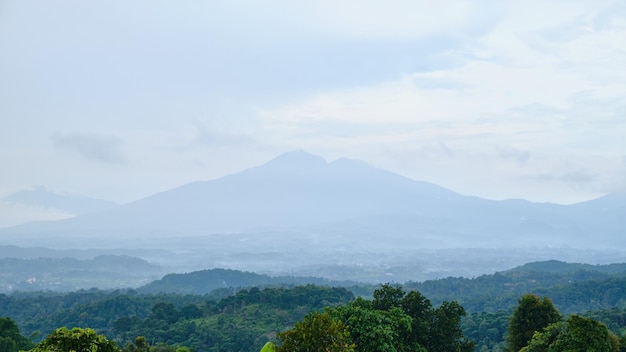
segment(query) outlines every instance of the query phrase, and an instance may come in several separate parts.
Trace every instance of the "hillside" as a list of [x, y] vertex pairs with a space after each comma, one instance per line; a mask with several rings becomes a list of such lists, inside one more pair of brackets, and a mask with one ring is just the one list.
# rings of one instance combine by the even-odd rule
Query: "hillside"
[[[310, 311], [330, 306], [346, 305], [359, 295], [368, 300], [380, 285], [352, 286], [347, 288], [309, 285], [293, 286], [297, 282], [311, 278], [274, 278], [253, 273], [219, 269], [166, 276], [141, 289], [105, 291], [93, 289], [67, 293], [38, 292], [34, 293], [17, 292], [9, 295], [0, 295], [0, 316], [8, 316], [17, 321], [22, 332], [49, 331], [60, 326], [89, 326], [123, 344], [133, 340], [138, 335], [145, 336], [155, 343], [180, 344], [202, 350], [228, 351], [258, 349], [278, 331], [288, 328]], [[623, 318], [626, 314], [626, 279], [625, 264], [593, 265], [552, 261], [530, 263], [491, 275], [486, 275], [472, 279], [450, 278], [402, 285], [404, 291], [418, 290], [425, 299], [424, 303], [436, 307], [445, 306], [442, 301], [458, 301], [468, 314], [461, 320], [464, 335], [478, 342], [476, 351], [502, 348], [509, 317], [519, 298], [530, 291], [549, 298], [564, 316], [574, 313], [593, 317], [607, 324], [613, 332], [622, 335], [626, 326]], [[159, 294], [150, 290], [170, 289]], [[206, 293], [210, 286], [217, 287], [210, 293]], [[283, 279], [292, 281], [278, 284]]]
[[[448, 278], [418, 282], [407, 282], [402, 285], [407, 289], [417, 290], [432, 300], [434, 304], [455, 300], [461, 303], [468, 312], [492, 312], [512, 309], [521, 295], [531, 292], [552, 298], [556, 306], [564, 313], [582, 312], [589, 310], [607, 309], [613, 307], [626, 308], [626, 264], [591, 265], [576, 263], [569, 263], [551, 260], [530, 263], [504, 271], [472, 278]], [[179, 274], [170, 274], [136, 290], [141, 293], [150, 293], [207, 294], [223, 288], [237, 289], [255, 287], [280, 287], [309, 284], [337, 286], [349, 288], [357, 295], [369, 296], [376, 285], [346, 281], [342, 282], [310, 277], [301, 277], [287, 276], [277, 277], [233, 270], [215, 269]]]
[[322, 278], [310, 277], [298, 277], [292, 276], [272, 277], [267, 275], [224, 269], [212, 269], [180, 274], [169, 274], [144, 286], [138, 288], [136, 292], [154, 294], [165, 293], [188, 294], [207, 294], [219, 289], [237, 289], [255, 287], [270, 287], [291, 286], [312, 284], [337, 287], [341, 286], [345, 287], [358, 285], [354, 282], [344, 282], [327, 280]]
[[[570, 206], [514, 200], [496, 201], [462, 195], [430, 183], [418, 181], [350, 159], [340, 159], [330, 162], [301, 150], [284, 154], [262, 165], [213, 180], [193, 182], [126, 204], [60, 221], [32, 223], [0, 230], [0, 235], [7, 244], [56, 248], [92, 248], [133, 250], [133, 255], [179, 271], [219, 268], [260, 271], [281, 275], [318, 276], [335, 279], [379, 282], [390, 274], [397, 281], [416, 280], [453, 275], [473, 276], [536, 260], [550, 259], [605, 262], [612, 258], [606, 253], [626, 248], [624, 208], [626, 197], [614, 193], [596, 200]], [[489, 255], [477, 258], [472, 254], [482, 250]], [[587, 257], [594, 250], [605, 254]], [[153, 250], [165, 250], [169, 252], [155, 255]], [[623, 252], [610, 254], [623, 257]]]

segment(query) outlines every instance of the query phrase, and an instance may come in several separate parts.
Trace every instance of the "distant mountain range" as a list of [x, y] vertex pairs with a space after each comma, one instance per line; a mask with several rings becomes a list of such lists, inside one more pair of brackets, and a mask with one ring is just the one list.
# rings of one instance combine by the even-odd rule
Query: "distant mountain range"
[[[413, 180], [354, 160], [340, 159], [328, 163], [320, 157], [301, 151], [284, 154], [260, 166], [214, 180], [195, 182], [124, 205], [96, 204], [106, 209], [87, 213], [71, 219], [22, 225], [0, 231], [4, 237], [66, 236], [93, 239], [103, 236], [110, 238], [141, 238], [272, 231], [282, 229], [352, 231], [387, 233], [391, 238], [399, 237], [408, 240], [426, 240], [433, 243], [459, 244], [572, 245], [612, 246], [626, 243], [623, 233], [626, 227], [626, 194], [611, 194], [596, 200], [569, 206], [518, 200], [495, 201], [461, 195], [437, 185]], [[12, 195], [11, 199], [28, 199], [43, 191]], [[68, 203], [66, 208], [78, 213], [80, 207], [73, 207], [69, 199], [62, 199]], [[54, 199], [59, 198], [49, 195], [52, 204]]]
[[49, 190], [42, 186], [38, 186], [32, 189], [21, 190], [0, 198], [0, 201], [10, 202], [22, 205], [40, 208], [52, 209], [72, 215], [79, 215], [103, 210], [113, 208], [119, 204], [110, 201], [77, 195], [67, 194], [62, 194]]
[[411, 254], [418, 250], [449, 248], [537, 248], [626, 249], [626, 194], [611, 194], [595, 200], [572, 205], [562, 205], [515, 200], [495, 201], [462, 195], [431, 183], [416, 181], [356, 160], [343, 159], [327, 162], [322, 158], [301, 150], [281, 155], [260, 166], [214, 180], [193, 182], [134, 202], [58, 221], [31, 223], [0, 230], [0, 236], [6, 244], [60, 248], [126, 248], [147, 249], [166, 248], [189, 260], [194, 260], [198, 267], [241, 267], [242, 263], [274, 262], [278, 266], [315, 263], [359, 265], [364, 262], [376, 266], [385, 255], [411, 260]]

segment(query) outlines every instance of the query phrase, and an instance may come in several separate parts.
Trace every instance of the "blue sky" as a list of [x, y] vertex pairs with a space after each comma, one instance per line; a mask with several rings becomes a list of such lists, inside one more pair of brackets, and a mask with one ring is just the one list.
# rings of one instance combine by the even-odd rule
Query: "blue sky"
[[[211, 179], [262, 163], [283, 152], [301, 148], [330, 160], [340, 157], [356, 158], [416, 179], [433, 182], [461, 193], [495, 199], [518, 198], [567, 204], [626, 189], [626, 5], [621, 1], [260, 1], [6, 1], [0, 2], [0, 196], [39, 185], [55, 190], [126, 202], [193, 181]], [[16, 219], [55, 218], [64, 214], [0, 202], [0, 212]]]

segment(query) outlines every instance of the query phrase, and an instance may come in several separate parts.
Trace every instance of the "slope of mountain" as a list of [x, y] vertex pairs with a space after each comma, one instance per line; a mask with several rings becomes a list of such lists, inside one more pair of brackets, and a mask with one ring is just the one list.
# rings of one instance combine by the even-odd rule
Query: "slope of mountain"
[[464, 201], [464, 197], [448, 190], [428, 183], [414, 181], [395, 174], [368, 166], [361, 162], [342, 159], [328, 164], [321, 158], [302, 152], [292, 152], [280, 156], [261, 166], [211, 181], [194, 182], [135, 202], [104, 211], [61, 221], [32, 224], [16, 227], [4, 232], [24, 235], [54, 233], [68, 235], [80, 235], [91, 238], [103, 235], [132, 237], [190, 235], [226, 232], [240, 232], [282, 228], [299, 228], [360, 218], [405, 215], [426, 216], [444, 210], [451, 203]]
[[43, 208], [48, 208], [57, 209], [64, 212], [77, 215], [99, 211], [112, 208], [118, 205], [114, 202], [76, 195], [66, 195], [57, 193], [40, 186], [33, 189], [19, 191], [3, 197], [2, 200], [25, 205]]
[[137, 292], [145, 294], [173, 293], [182, 294], [208, 294], [217, 289], [235, 289], [255, 287], [287, 286], [304, 285], [310, 284], [324, 286], [340, 287], [357, 286], [357, 282], [332, 281], [321, 278], [311, 277], [305, 277], [285, 276], [273, 277], [268, 275], [236, 270], [220, 269], [211, 269], [179, 274], [171, 274], [165, 275], [162, 279], [153, 281], [141, 287], [137, 288]]
[[416, 266], [416, 251], [437, 248], [556, 248], [613, 249], [626, 248], [626, 219], [623, 215], [626, 197], [611, 195], [599, 200], [570, 206], [514, 200], [494, 201], [462, 195], [431, 183], [416, 181], [351, 159], [339, 159], [331, 162], [300, 150], [284, 154], [262, 165], [210, 181], [193, 182], [131, 203], [65, 220], [29, 224], [0, 230], [0, 234], [7, 244], [64, 248], [133, 248], [141, 250], [167, 248], [176, 260], [184, 260], [195, 268], [225, 267], [239, 268], [244, 265], [263, 263], [264, 267], [251, 270], [281, 270], [298, 265], [354, 265], [389, 266], [401, 259]]

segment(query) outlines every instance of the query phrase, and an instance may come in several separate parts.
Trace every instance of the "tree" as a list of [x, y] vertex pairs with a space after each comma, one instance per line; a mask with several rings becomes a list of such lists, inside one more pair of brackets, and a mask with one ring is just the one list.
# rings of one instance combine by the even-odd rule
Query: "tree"
[[276, 345], [272, 342], [268, 342], [262, 347], [261, 352], [275, 352], [276, 350]]
[[332, 318], [328, 312], [321, 313], [317, 312], [313, 312], [305, 317], [303, 321], [296, 323], [292, 329], [277, 334], [281, 344], [275, 348], [277, 352], [316, 352], [320, 351], [335, 352], [354, 352], [354, 347], [348, 331], [341, 321]]
[[411, 328], [411, 318], [404, 313], [400, 308], [394, 307], [387, 311], [373, 309], [368, 301], [359, 298], [354, 303], [347, 306], [337, 307], [329, 310], [334, 318], [345, 323], [355, 344], [355, 350], [358, 352], [392, 352], [409, 351], [406, 341], [406, 336], [410, 334]]
[[14, 321], [7, 317], [5, 318], [0, 318], [0, 352], [17, 352], [17, 351], [31, 348], [33, 346], [32, 342], [25, 337], [21, 335], [18, 327]]
[[620, 347], [618, 338], [608, 330], [605, 325], [592, 319], [583, 317], [576, 315], [572, 315], [565, 321], [552, 324], [545, 328], [543, 331], [535, 333], [528, 345], [520, 350], [520, 352], [585, 352], [589, 351], [598, 352], [618, 352]]
[[369, 301], [359, 298], [347, 306], [334, 308], [330, 311], [332, 316], [345, 323], [356, 346], [356, 351], [363, 352], [392, 352], [415, 351], [446, 352], [465, 352], [473, 351], [475, 343], [464, 338], [460, 325], [461, 318], [465, 313], [464, 309], [456, 302], [443, 302], [439, 308], [433, 308], [430, 301], [418, 292], [413, 291], [406, 294], [400, 286], [393, 286], [386, 284], [374, 292], [374, 301]]
[[40, 344], [29, 352], [68, 352], [72, 351], [79, 352], [120, 352], [120, 350], [113, 341], [109, 341], [105, 336], [96, 334], [95, 330], [88, 328], [74, 328], [70, 330], [64, 327], [57, 329], [45, 338]]
[[549, 298], [545, 297], [541, 300], [537, 295], [531, 294], [526, 294], [519, 299], [518, 304], [510, 319], [508, 331], [507, 340], [510, 351], [516, 352], [527, 345], [535, 332], [541, 331], [548, 326], [561, 320], [561, 316]]
[[439, 308], [432, 311], [432, 319], [428, 331], [428, 337], [425, 346], [429, 352], [435, 352], [439, 351], [444, 352], [472, 352], [475, 346], [475, 342], [469, 340], [464, 337], [460, 324], [461, 317], [466, 314], [464, 308], [455, 301], [451, 302], [444, 301]]
[[150, 350], [150, 346], [145, 337], [143, 336], [137, 336], [134, 341], [134, 343], [129, 343], [123, 350], [123, 351], [128, 352], [149, 352]]
[[401, 300], [401, 306], [404, 311], [411, 319], [411, 334], [407, 338], [407, 344], [414, 346], [420, 346], [425, 347], [429, 345], [432, 338], [432, 333], [433, 313], [434, 311], [430, 300], [417, 291], [411, 291], [404, 296]]
[[405, 293], [400, 286], [392, 286], [388, 283], [382, 285], [380, 289], [375, 290], [373, 295], [374, 299], [372, 303], [374, 309], [383, 310], [389, 310], [394, 307], [400, 307], [402, 299], [405, 295]]

